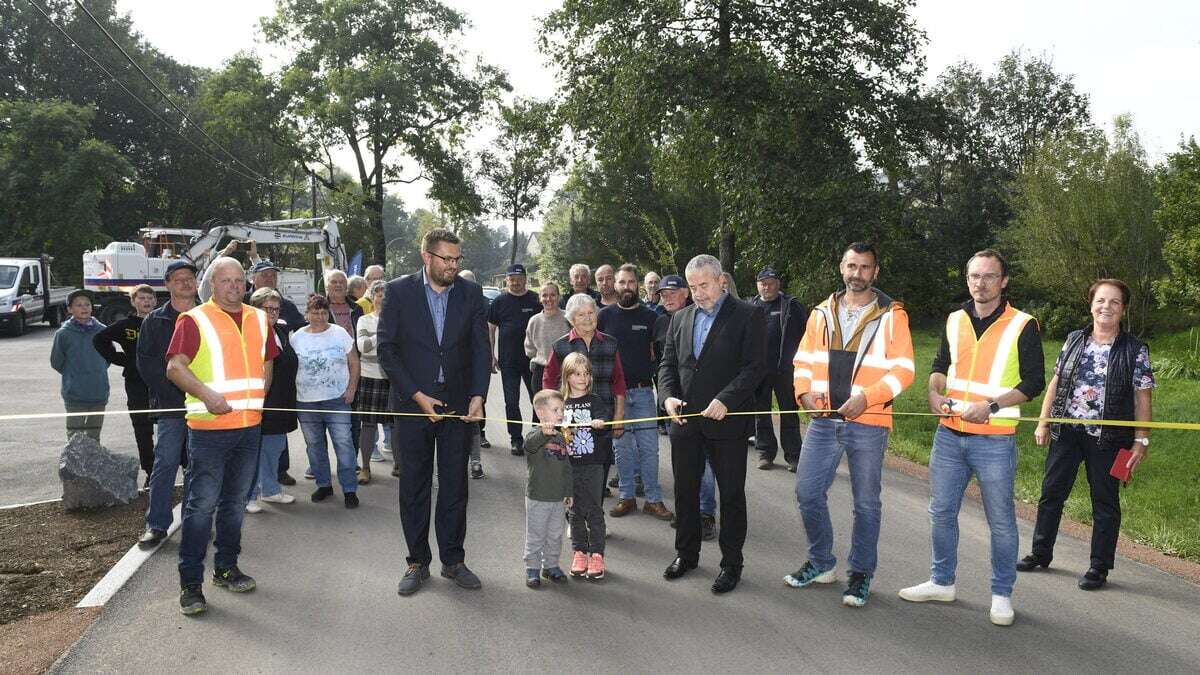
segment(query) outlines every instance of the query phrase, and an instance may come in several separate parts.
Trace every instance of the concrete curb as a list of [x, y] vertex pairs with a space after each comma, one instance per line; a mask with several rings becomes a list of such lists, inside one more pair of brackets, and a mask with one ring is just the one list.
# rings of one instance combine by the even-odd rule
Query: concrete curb
[[181, 525], [181, 503], [175, 506], [172, 512], [173, 518], [166, 538], [152, 549], [143, 550], [135, 543], [126, 553], [93, 587], [77, 604], [76, 608], [101, 607], [117, 592], [123, 587], [144, 562], [150, 558]]

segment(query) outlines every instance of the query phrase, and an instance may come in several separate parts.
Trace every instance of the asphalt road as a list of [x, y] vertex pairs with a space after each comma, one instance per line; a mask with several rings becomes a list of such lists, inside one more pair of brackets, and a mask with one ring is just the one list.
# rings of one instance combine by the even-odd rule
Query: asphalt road
[[[25, 421], [0, 421], [0, 506], [57, 498], [63, 494], [57, 473], [58, 456], [66, 442], [65, 421], [61, 419]], [[44, 324], [30, 325], [26, 334], [18, 338], [0, 336], [0, 415], [11, 414], [59, 412], [65, 410], [60, 394], [61, 376], [50, 367], [49, 358], [54, 330]], [[129, 418], [123, 415], [106, 416], [100, 442], [110, 450], [137, 457], [137, 450]], [[121, 368], [110, 366], [110, 409], [119, 410], [127, 409]]]
[[[803, 563], [804, 540], [792, 492], [792, 473], [748, 471], [749, 529], [743, 582], [735, 592], [719, 598], [708, 592], [720, 554], [714, 542], [705, 544], [700, 569], [675, 582], [664, 581], [660, 573], [673, 556], [673, 530], [642, 513], [609, 520], [608, 579], [598, 583], [576, 581], [535, 591], [525, 588], [522, 561], [524, 460], [511, 457], [502, 441], [485, 453], [486, 480], [472, 481], [466, 561], [483, 578], [483, 590], [466, 592], [436, 575], [414, 597], [397, 597], [396, 586], [405, 564], [395, 481], [386, 472], [360, 491], [362, 508], [347, 512], [337, 499], [314, 505], [306, 499], [311, 484], [292, 488], [303, 500], [247, 517], [241, 567], [259, 581], [255, 593], [236, 595], [205, 585], [210, 611], [200, 618], [185, 618], [177, 612], [176, 534], [136, 575], [54, 670], [60, 673], [258, 672], [279, 673], [434, 671], [605, 672], [1196, 672], [1200, 657], [1200, 588], [1142, 564], [1121, 558], [1105, 591], [1089, 593], [1076, 589], [1075, 580], [1087, 565], [1087, 544], [1064, 537], [1051, 572], [1020, 576], [1014, 595], [1017, 623], [1006, 629], [989, 624], [987, 529], [980, 505], [970, 500], [963, 509], [957, 603], [916, 605], [898, 599], [898, 589], [928, 579], [929, 542], [926, 483], [894, 472], [885, 473], [881, 564], [866, 609], [841, 606], [842, 584], [797, 590], [785, 587], [781, 578]], [[843, 470], [830, 491], [839, 559], [844, 561], [851, 519], [848, 478]], [[489, 413], [500, 415], [499, 382], [493, 382]], [[1030, 525], [1021, 522], [1022, 552], [1028, 547]], [[671, 483], [665, 451], [661, 467], [667, 488]], [[300, 464], [302, 446], [293, 441], [294, 464]], [[500, 427], [492, 425], [490, 439], [506, 438]]]

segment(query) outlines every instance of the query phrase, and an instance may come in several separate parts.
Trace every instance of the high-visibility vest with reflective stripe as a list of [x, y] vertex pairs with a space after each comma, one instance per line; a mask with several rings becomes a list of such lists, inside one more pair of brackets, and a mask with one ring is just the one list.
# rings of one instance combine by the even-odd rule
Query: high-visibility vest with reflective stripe
[[[1018, 340], [1025, 327], [1033, 317], [1010, 306], [977, 338], [969, 313], [963, 309], [949, 314], [946, 326], [951, 362], [947, 372], [947, 387], [946, 396], [954, 400], [953, 412], [962, 412], [969, 403], [992, 400], [1011, 390], [1020, 382]], [[967, 423], [956, 417], [942, 419], [941, 423], [949, 428], [962, 432], [985, 435], [1015, 434], [1020, 414], [1019, 406], [1010, 406], [1001, 409], [984, 424]]]
[[186, 418], [189, 428], [200, 430], [224, 430], [245, 428], [260, 424], [265, 393], [264, 368], [267, 346], [268, 325], [265, 313], [251, 306], [242, 304], [242, 324], [240, 330], [231, 316], [211, 300], [179, 316], [190, 316], [199, 328], [200, 342], [199, 347], [188, 368], [204, 385], [223, 395], [233, 411], [219, 416], [208, 412], [204, 402], [189, 393], [185, 396]]

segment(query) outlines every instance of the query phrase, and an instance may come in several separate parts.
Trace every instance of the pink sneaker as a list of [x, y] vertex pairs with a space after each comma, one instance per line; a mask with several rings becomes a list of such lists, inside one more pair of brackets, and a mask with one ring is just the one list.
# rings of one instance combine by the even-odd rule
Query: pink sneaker
[[592, 555], [587, 567], [587, 577], [591, 580], [602, 580], [605, 576], [605, 567], [604, 558], [602, 554], [597, 553]]
[[583, 577], [587, 574], [589, 561], [588, 555], [582, 551], [575, 551], [570, 571], [571, 576], [578, 577]]

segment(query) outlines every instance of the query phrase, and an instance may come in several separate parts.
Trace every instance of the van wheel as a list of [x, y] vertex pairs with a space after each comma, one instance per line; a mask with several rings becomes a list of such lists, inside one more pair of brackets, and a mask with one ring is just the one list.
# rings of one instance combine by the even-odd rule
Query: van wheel
[[52, 308], [48, 315], [47, 322], [51, 328], [59, 328], [65, 319], [65, 309], [61, 306], [57, 306]]
[[8, 330], [8, 334], [13, 337], [18, 337], [24, 334], [26, 325], [25, 320], [25, 316], [23, 312], [17, 312], [17, 313], [13, 321]]
[[100, 321], [107, 325], [111, 325], [116, 322], [132, 314], [133, 310], [129, 300], [122, 298], [118, 298], [113, 300], [105, 302], [99, 316]]

